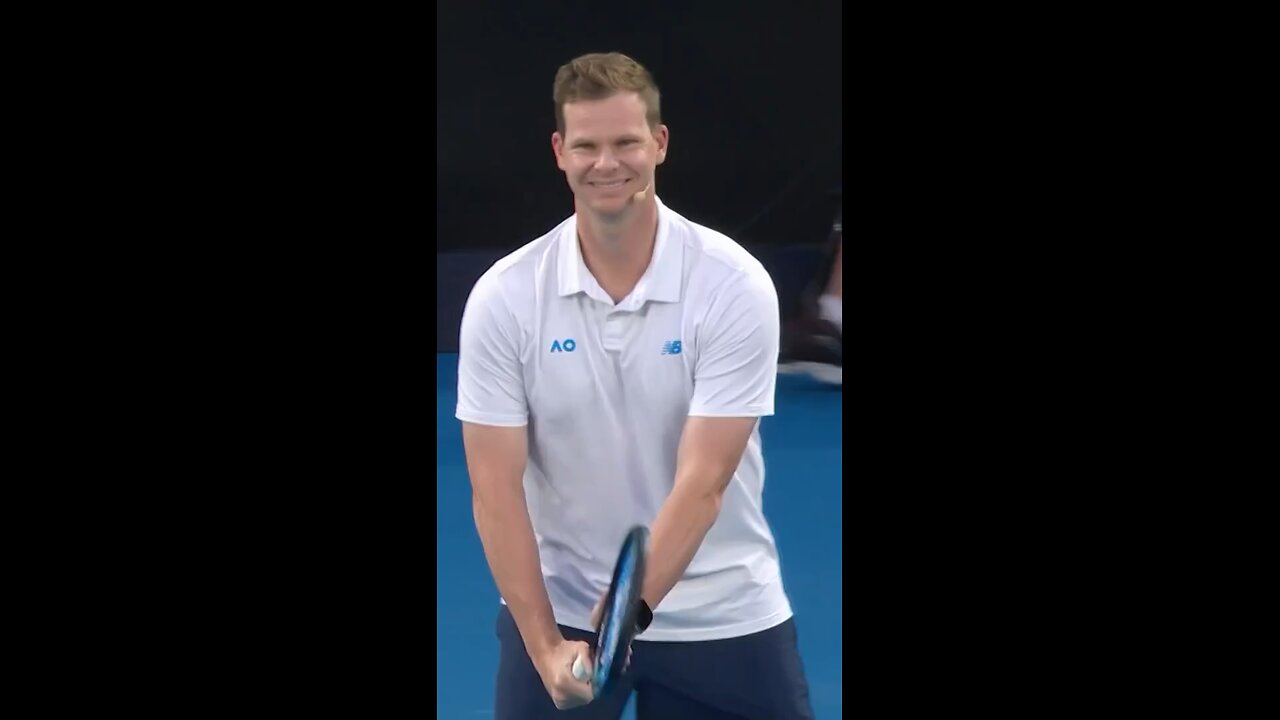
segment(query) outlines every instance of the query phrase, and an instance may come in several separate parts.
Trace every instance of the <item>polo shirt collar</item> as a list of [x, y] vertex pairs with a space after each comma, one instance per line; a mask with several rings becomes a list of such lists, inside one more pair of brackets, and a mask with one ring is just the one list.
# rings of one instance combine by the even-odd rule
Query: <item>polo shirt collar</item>
[[[653, 255], [649, 266], [631, 293], [623, 302], [638, 307], [647, 301], [676, 302], [680, 300], [683, 278], [684, 241], [673, 220], [676, 215], [655, 196], [658, 208], [658, 225]], [[559, 245], [557, 274], [558, 294], [563, 297], [582, 292], [601, 300], [610, 301], [586, 266], [582, 256], [577, 230], [576, 214], [565, 225], [558, 240]]]

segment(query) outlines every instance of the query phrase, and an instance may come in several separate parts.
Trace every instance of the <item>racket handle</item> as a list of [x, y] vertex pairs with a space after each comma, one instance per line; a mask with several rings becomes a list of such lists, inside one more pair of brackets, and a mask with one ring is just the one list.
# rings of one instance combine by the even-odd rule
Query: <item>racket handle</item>
[[581, 655], [575, 657], [572, 669], [573, 676], [580, 681], [585, 681], [589, 678]]

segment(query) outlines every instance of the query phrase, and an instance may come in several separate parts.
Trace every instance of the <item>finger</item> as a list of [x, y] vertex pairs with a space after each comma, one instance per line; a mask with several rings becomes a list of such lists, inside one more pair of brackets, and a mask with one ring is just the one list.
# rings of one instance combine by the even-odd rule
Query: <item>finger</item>
[[590, 681], [591, 669], [589, 660], [579, 656], [574, 662], [574, 679], [565, 684], [562, 688], [571, 698], [573, 705], [584, 705], [594, 701], [594, 688]]
[[571, 672], [575, 680], [589, 687], [590, 683], [589, 680], [594, 672], [594, 665], [590, 648], [586, 643], [579, 642], [574, 644], [574, 655], [571, 667]]
[[600, 624], [604, 601], [603, 595], [597, 602], [593, 608], [590, 617], [590, 622], [592, 626], [598, 628]]
[[557, 697], [553, 698], [553, 703], [558, 710], [567, 710], [583, 706], [592, 702], [593, 698], [589, 695], [576, 694], [570, 692]]
[[594, 699], [594, 690], [589, 681], [591, 669], [590, 657], [582, 651], [574, 655], [570, 670], [571, 678], [560, 676], [556, 683], [556, 691], [553, 696], [554, 705], [559, 709], [566, 710], [591, 703]]

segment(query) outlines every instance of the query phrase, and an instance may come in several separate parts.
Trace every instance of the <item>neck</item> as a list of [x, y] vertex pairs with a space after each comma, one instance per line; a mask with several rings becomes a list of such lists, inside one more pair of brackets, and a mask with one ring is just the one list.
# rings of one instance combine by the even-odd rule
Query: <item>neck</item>
[[597, 281], [616, 303], [630, 294], [647, 269], [651, 261], [656, 241], [657, 223], [657, 208], [654, 199], [638, 203], [618, 217], [601, 217], [589, 211], [577, 208], [577, 229], [584, 262]]

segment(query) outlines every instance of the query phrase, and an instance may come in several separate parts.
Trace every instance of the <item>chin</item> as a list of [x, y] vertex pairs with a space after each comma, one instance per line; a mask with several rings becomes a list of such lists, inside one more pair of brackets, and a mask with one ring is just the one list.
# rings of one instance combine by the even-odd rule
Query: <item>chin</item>
[[628, 209], [630, 202], [629, 202], [631, 195], [606, 198], [591, 198], [582, 204], [596, 212], [604, 214], [619, 214]]

